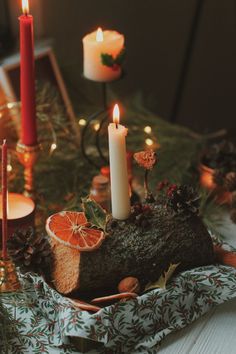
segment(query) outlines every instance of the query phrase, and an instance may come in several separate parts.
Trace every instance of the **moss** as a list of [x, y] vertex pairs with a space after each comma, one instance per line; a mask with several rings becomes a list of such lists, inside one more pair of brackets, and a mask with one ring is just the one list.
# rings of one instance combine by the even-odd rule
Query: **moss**
[[79, 281], [81, 294], [85, 291], [93, 296], [92, 292], [97, 291], [101, 293], [108, 289], [112, 292], [117, 291], [117, 287], [120, 280], [128, 276], [133, 276], [139, 279], [142, 286], [148, 282], [158, 279], [163, 271], [168, 268], [170, 263], [180, 263], [179, 270], [187, 269], [208, 264], [213, 263], [213, 248], [211, 238], [199, 217], [193, 215], [187, 218], [179, 215], [173, 215], [162, 205], [151, 205], [151, 212], [146, 216], [147, 226], [144, 228], [136, 222], [137, 220], [132, 213], [129, 219], [125, 221], [109, 220], [107, 227], [108, 236], [99, 249], [92, 252], [85, 252], [81, 254]]

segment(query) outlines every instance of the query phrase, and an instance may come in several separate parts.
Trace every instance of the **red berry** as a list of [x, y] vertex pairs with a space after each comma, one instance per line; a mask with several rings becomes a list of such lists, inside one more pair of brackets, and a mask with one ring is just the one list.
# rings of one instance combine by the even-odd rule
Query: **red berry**
[[173, 192], [177, 189], [177, 185], [175, 184], [171, 184], [173, 185], [170, 185], [167, 191], [167, 194], [170, 198], [172, 196]]
[[149, 205], [143, 205], [143, 209], [142, 207], [143, 213], [148, 213], [152, 210], [151, 209]]

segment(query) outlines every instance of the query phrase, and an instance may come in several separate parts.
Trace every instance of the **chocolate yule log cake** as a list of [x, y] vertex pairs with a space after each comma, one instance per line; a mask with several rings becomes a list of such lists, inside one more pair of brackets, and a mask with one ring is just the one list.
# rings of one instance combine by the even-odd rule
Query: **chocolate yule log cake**
[[77, 291], [81, 294], [94, 295], [94, 293], [114, 293], [120, 281], [126, 277], [134, 277], [138, 279], [142, 290], [148, 282], [156, 281], [171, 264], [179, 264], [178, 271], [214, 263], [214, 257], [212, 240], [198, 213], [199, 198], [190, 186], [175, 187], [165, 197], [152, 203], [138, 204], [133, 207], [130, 217], [124, 221], [117, 220], [109, 216], [104, 217], [104, 229], [98, 227], [99, 223], [94, 222], [97, 212], [99, 207], [95, 205], [92, 214], [91, 209], [92, 202], [88, 200], [90, 204], [90, 215], [92, 219], [88, 217], [87, 208], [84, 212], [62, 212], [51, 216], [47, 221], [46, 228], [51, 240], [54, 259], [53, 278], [56, 289], [63, 294], [67, 294]]

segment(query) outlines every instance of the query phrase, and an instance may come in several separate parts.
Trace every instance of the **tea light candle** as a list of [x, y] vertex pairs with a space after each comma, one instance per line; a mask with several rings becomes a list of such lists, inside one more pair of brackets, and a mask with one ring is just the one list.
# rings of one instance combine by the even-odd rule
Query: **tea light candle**
[[130, 202], [129, 187], [127, 166], [126, 149], [126, 142], [127, 128], [119, 124], [119, 108], [116, 104], [113, 111], [113, 123], [110, 123], [108, 128], [109, 142], [110, 175], [111, 183], [112, 216], [117, 219], [124, 220], [128, 218], [130, 214]]
[[120, 53], [124, 46], [124, 36], [116, 31], [107, 30], [103, 32], [101, 28], [97, 28], [99, 29], [87, 35], [83, 38], [84, 64], [84, 76], [89, 79], [94, 81], [103, 82], [107, 82], [112, 81], [119, 78], [121, 74], [121, 67], [119, 66], [110, 67], [103, 65], [102, 61], [101, 54], [109, 54], [114, 58]]
[[[34, 201], [28, 198], [23, 195], [14, 193], [8, 193], [8, 211], [7, 215], [8, 221], [8, 238], [11, 237], [17, 228], [24, 230], [31, 226], [34, 226], [34, 218], [35, 206]], [[0, 222], [2, 225], [3, 210], [1, 202], [0, 207]]]

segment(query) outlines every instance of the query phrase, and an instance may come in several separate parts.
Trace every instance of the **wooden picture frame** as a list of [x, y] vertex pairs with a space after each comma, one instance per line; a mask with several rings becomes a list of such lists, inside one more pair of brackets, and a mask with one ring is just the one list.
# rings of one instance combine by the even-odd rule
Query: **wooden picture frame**
[[[66, 87], [59, 68], [56, 58], [52, 49], [50, 46], [42, 46], [35, 49], [35, 72], [36, 80], [47, 81], [57, 88], [66, 109], [69, 118], [74, 122], [75, 120], [75, 115], [67, 92]], [[20, 101], [20, 55], [16, 54], [3, 60], [0, 66], [0, 105], [7, 103]]]

